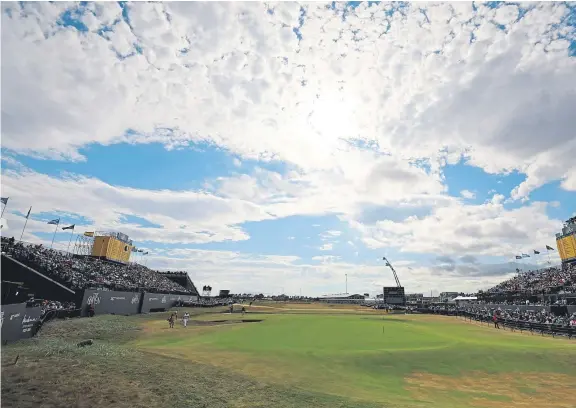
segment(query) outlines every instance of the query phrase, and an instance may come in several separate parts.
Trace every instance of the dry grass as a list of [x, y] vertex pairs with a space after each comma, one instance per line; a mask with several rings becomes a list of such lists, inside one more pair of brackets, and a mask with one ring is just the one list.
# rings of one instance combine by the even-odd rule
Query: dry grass
[[472, 372], [464, 376], [454, 377], [419, 373], [406, 378], [407, 388], [416, 399], [431, 401], [441, 398], [446, 401], [452, 395], [454, 400], [459, 399], [464, 392], [468, 395], [471, 406], [482, 408], [502, 407], [502, 406], [518, 408], [576, 408], [576, 394], [567, 391], [566, 385], [573, 383], [574, 377], [566, 375], [549, 373], [545, 375], [530, 373], [506, 374], [489, 374], [482, 372]]

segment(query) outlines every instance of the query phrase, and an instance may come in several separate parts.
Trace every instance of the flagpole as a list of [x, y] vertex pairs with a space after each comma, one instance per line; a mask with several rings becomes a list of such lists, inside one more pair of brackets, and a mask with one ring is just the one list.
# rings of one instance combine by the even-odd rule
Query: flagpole
[[7, 199], [6, 203], [5, 203], [1, 213], [0, 218], [4, 217], [3, 216], [3, 214], [7, 206], [7, 204], [8, 200]]
[[27, 217], [26, 215], [26, 220], [21, 234], [20, 241], [22, 241], [22, 239], [25, 229], [27, 225], [27, 222], [29, 218], [29, 214], [30, 216], [32, 205], [29, 210]]
[[52, 238], [51, 246], [50, 248], [52, 249], [55, 237], [55, 235], [57, 231], [57, 229], [59, 225], [59, 219], [56, 225], [55, 231], [53, 235], [53, 240]]
[[73, 235], [75, 234], [73, 234], [74, 232], [74, 226], [71, 231], [71, 234], [69, 242], [67, 249], [67, 252], [69, 252], [69, 249]]

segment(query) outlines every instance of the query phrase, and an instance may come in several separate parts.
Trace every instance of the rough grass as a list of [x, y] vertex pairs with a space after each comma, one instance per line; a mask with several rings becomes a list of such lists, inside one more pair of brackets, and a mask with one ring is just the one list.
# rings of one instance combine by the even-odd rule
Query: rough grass
[[[533, 407], [567, 408], [576, 406], [571, 387], [576, 381], [576, 341], [504, 332], [447, 317], [427, 316], [371, 316], [347, 306], [340, 316], [312, 311], [318, 308], [338, 313], [338, 308], [310, 305], [283, 304], [281, 309], [302, 309], [306, 314], [280, 313], [251, 315], [213, 313], [215, 309], [192, 309], [191, 327], [169, 329], [165, 314], [132, 317], [106, 316], [48, 323], [37, 338], [4, 347], [2, 355], [2, 407], [161, 407], [382, 407], [386, 408], [455, 407]], [[77, 348], [77, 341], [94, 339], [94, 346]], [[240, 323], [240, 319], [262, 318], [262, 323]], [[238, 322], [234, 324], [210, 324], [221, 320]], [[20, 356], [18, 363], [12, 366], [16, 355]]]

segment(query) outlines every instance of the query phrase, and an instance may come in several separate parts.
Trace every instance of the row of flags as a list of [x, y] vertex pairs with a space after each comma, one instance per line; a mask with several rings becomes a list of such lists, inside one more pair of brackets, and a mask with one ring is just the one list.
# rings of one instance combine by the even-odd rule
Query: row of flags
[[[51, 247], [53, 246], [54, 240], [58, 227], [60, 224], [60, 218], [56, 218], [47, 222], [48, 225], [56, 225], [56, 227], [52, 241]], [[25, 230], [27, 222], [31, 214], [32, 207], [31, 205], [25, 217], [26, 221], [20, 239], [21, 240]], [[68, 226], [62, 227], [62, 230], [71, 230], [72, 234], [68, 247], [70, 246], [71, 241], [74, 229], [75, 229], [75, 224], [73, 224]], [[2, 210], [2, 216], [7, 204], [10, 197], [0, 197], [0, 203], [4, 204], [4, 208]], [[143, 255], [149, 255], [149, 252], [144, 252], [144, 250], [133, 247], [132, 248], [131, 252], [140, 253]], [[83, 233], [83, 236], [92, 237], [96, 236], [94, 231], [88, 231]]]
[[[528, 258], [531, 256], [528, 254], [522, 253], [521, 255], [517, 255], [516, 254], [515, 259], [521, 259]], [[548, 245], [546, 245], [546, 250], [549, 251], [551, 250], [554, 251], [554, 248]], [[539, 255], [541, 252], [537, 250], [533, 250], [534, 255]]]
[[[56, 231], [61, 222], [60, 218], [56, 218], [47, 222], [48, 225], [56, 225]], [[135, 247], [133, 247], [131, 252], [138, 252], [144, 255], [148, 255], [149, 253]], [[62, 227], [62, 230], [70, 230], [73, 232], [75, 228], [75, 224], [73, 224], [68, 226]], [[0, 197], [0, 202], [6, 206], [10, 197]], [[90, 237], [94, 237], [95, 231], [88, 231], [83, 233], [84, 236]], [[25, 217], [26, 221], [29, 219], [31, 214], [32, 207], [31, 205]], [[1, 213], [3, 214], [5, 206]], [[22, 234], [22, 236], [24, 232], [24, 228]]]
[[[59, 225], [60, 223], [60, 218], [49, 221], [47, 224], [52, 225]], [[10, 197], [0, 197], [0, 202], [6, 206]], [[65, 227], [62, 228], [62, 230], [74, 230], [76, 224], [72, 224], [72, 225]], [[31, 205], [25, 217], [26, 220], [28, 220], [30, 216], [32, 208], [32, 206]]]

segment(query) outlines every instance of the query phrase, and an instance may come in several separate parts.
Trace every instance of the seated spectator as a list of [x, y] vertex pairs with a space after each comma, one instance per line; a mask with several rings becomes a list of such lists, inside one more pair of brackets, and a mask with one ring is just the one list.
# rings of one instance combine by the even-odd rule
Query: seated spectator
[[42, 245], [26, 244], [2, 237], [2, 252], [16, 260], [23, 263], [74, 290], [79, 290], [91, 288], [126, 291], [147, 291], [161, 293], [173, 293], [188, 294], [191, 292], [160, 273], [138, 264], [120, 264], [103, 261], [89, 257], [71, 257], [70, 254], [47, 248]]

